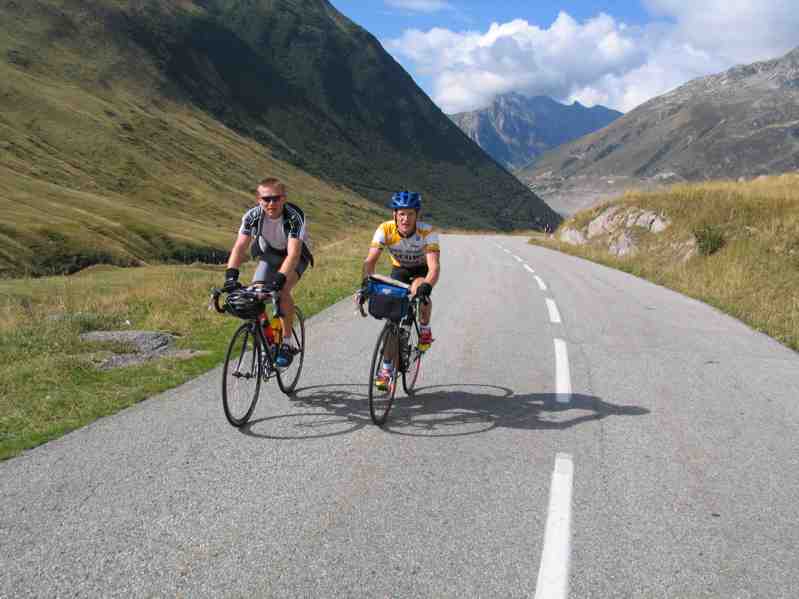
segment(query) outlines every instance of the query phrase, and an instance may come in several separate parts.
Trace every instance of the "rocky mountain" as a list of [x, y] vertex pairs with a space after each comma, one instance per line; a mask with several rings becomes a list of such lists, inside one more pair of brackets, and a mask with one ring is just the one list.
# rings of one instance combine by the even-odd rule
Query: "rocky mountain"
[[513, 92], [497, 96], [489, 107], [476, 111], [453, 114], [449, 117], [473, 140], [498, 162], [510, 170], [530, 165], [542, 153], [604, 127], [620, 117], [623, 113], [600, 106], [584, 107], [578, 102], [566, 106], [546, 96], [529, 97]]
[[631, 178], [647, 182], [750, 177], [799, 169], [799, 47], [781, 58], [733, 68], [723, 73], [694, 80], [668, 93], [650, 100], [603, 129], [545, 154], [535, 164], [521, 172], [520, 176], [538, 189], [553, 182], [598, 178], [614, 181]]

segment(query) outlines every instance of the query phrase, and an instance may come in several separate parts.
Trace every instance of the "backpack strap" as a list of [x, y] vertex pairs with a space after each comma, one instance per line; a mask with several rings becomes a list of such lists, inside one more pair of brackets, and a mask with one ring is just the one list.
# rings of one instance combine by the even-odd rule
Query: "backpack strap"
[[262, 257], [265, 254], [260, 245], [263, 221], [263, 209], [259, 204], [256, 219], [257, 223], [255, 235], [253, 237], [250, 248], [252, 257], [258, 259]]

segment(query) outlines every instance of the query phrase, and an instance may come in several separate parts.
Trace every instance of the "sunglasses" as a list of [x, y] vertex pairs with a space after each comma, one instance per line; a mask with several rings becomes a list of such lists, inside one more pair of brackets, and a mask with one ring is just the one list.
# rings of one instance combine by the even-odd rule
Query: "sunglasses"
[[283, 197], [282, 195], [275, 195], [273, 196], [259, 196], [259, 200], [260, 200], [266, 203], [275, 203], [280, 201]]

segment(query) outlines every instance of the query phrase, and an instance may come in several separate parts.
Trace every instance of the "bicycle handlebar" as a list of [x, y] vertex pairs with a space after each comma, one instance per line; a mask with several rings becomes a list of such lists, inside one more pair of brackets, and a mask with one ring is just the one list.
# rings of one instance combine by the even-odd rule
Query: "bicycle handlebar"
[[212, 306], [219, 313], [225, 313], [224, 308], [220, 307], [219, 302], [219, 298], [223, 292], [223, 290], [216, 288], [212, 288], [211, 299], [209, 303], [209, 310]]
[[357, 293], [357, 298], [356, 302], [357, 304], [357, 308], [362, 318], [366, 318], [367, 314], [364, 309], [364, 305], [368, 298], [368, 296], [362, 292], [364, 291], [360, 289]]
[[[247, 292], [251, 293], [260, 301], [264, 301], [271, 300], [277, 316], [281, 316], [279, 303], [280, 291], [265, 291], [258, 289], [244, 288]], [[220, 306], [219, 301], [220, 296], [226, 291], [216, 288], [212, 288], [211, 299], [209, 303], [209, 310], [212, 306], [218, 313], [222, 314], [226, 313], [224, 306]]]

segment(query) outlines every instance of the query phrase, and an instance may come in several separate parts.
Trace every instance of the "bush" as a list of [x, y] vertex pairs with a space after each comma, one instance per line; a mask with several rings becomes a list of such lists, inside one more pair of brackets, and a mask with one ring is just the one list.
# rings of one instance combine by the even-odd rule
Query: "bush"
[[725, 244], [724, 234], [720, 227], [709, 224], [705, 224], [694, 230], [693, 234], [697, 242], [698, 251], [700, 255], [708, 256], [713, 254], [722, 248]]

